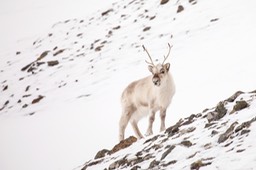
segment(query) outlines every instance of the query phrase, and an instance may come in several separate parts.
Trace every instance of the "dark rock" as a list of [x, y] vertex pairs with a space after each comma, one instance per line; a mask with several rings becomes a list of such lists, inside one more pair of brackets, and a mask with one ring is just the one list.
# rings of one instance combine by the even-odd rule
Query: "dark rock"
[[36, 61], [42, 60], [43, 58], [47, 56], [50, 51], [44, 51], [37, 59]]
[[160, 163], [160, 161], [153, 160], [150, 164], [148, 168], [148, 169], [152, 169], [157, 167]]
[[116, 30], [121, 28], [120, 24], [119, 26], [114, 27], [113, 30]]
[[122, 140], [119, 144], [115, 145], [111, 151], [108, 153], [112, 154], [118, 151], [128, 147], [133, 144], [133, 143], [137, 141], [137, 138], [136, 138], [132, 136], [129, 137], [129, 138]]
[[234, 111], [239, 111], [249, 106], [249, 105], [246, 101], [242, 100], [241, 101], [237, 101], [235, 106], [233, 108]]
[[54, 61], [49, 61], [47, 62], [48, 66], [50, 66], [51, 67], [59, 64], [59, 61], [57, 60], [52, 60]]
[[165, 132], [168, 133], [169, 138], [170, 137], [178, 133], [179, 131], [179, 125], [177, 124], [173, 126], [172, 126], [168, 128], [167, 128]]
[[187, 147], [191, 147], [192, 145], [192, 143], [190, 141], [186, 140], [185, 140], [180, 143], [180, 144]]
[[184, 9], [185, 8], [181, 5], [179, 5], [177, 11], [177, 13], [179, 13], [183, 11]]
[[235, 131], [236, 133], [240, 131], [245, 128], [249, 128], [251, 124], [251, 121], [246, 121], [248, 122], [244, 122], [235, 129]]
[[227, 129], [225, 133], [224, 133], [219, 136], [218, 143], [221, 143], [225, 141], [233, 134], [235, 126], [239, 123], [235, 122], [232, 124], [231, 125], [228, 129]]
[[190, 124], [194, 122], [194, 118], [197, 116], [195, 114], [193, 114], [191, 115], [187, 118], [184, 120], [188, 120], [184, 122], [181, 124], [181, 126]]
[[215, 110], [215, 111], [219, 113], [218, 115], [218, 119], [220, 119], [225, 116], [225, 115], [227, 112], [227, 110], [224, 105], [224, 102], [219, 102]]
[[214, 130], [211, 132], [211, 136], [213, 136], [219, 133], [218, 131]]
[[189, 0], [189, 4], [190, 2], [193, 6], [194, 5], [198, 2], [195, 0]]
[[235, 152], [239, 153], [245, 151], [245, 149], [240, 149]]
[[163, 167], [167, 167], [168, 166], [176, 163], [178, 161], [176, 160], [171, 160], [173, 161], [169, 161], [168, 163], [162, 165]]
[[81, 33], [77, 34], [77, 37], [81, 37], [83, 34], [84, 33]]
[[161, 0], [160, 4], [162, 5], [166, 4], [169, 0]]
[[122, 158], [116, 161], [109, 165], [109, 170], [113, 170], [117, 169], [122, 166], [128, 163], [128, 161], [125, 157], [123, 158]]
[[151, 29], [151, 27], [149, 25], [147, 28], [146, 26], [143, 30], [143, 32], [145, 32]]
[[8, 89], [8, 85], [4, 86], [4, 87], [2, 91], [4, 91]]
[[175, 145], [173, 145], [169, 146], [169, 147], [162, 155], [161, 160], [165, 159], [166, 156], [172, 152], [172, 151], [175, 147]]
[[110, 151], [106, 149], [102, 149], [104, 150], [99, 151], [96, 155], [94, 159], [96, 159], [101, 158], [106, 156], [106, 153], [107, 155]]
[[137, 170], [141, 169], [141, 167], [137, 165], [133, 167], [132, 166], [131, 170]]
[[26, 93], [29, 89], [30, 87], [31, 86], [27, 86], [25, 90]]
[[244, 129], [246, 130], [242, 130], [240, 134], [241, 135], [247, 134], [251, 131], [248, 129]]
[[211, 19], [210, 22], [215, 22], [219, 20], [219, 18], [213, 18], [215, 19]]
[[101, 49], [105, 46], [103, 45], [96, 47], [95, 50], [96, 52], [101, 51]]
[[64, 52], [65, 50], [66, 49], [61, 49], [59, 50], [52, 55], [55, 56], [56, 56]]
[[104, 160], [102, 158], [101, 160], [97, 160], [92, 162], [86, 163], [86, 165], [80, 170], [86, 170], [88, 167], [99, 164], [100, 163]]
[[[205, 124], [205, 127], [203, 128], [207, 128], [212, 127], [210, 126], [217, 124], [215, 123], [209, 123]], [[209, 121], [209, 120], [208, 119], [208, 121]]]
[[192, 169], [190, 170], [198, 170], [202, 167], [204, 166], [211, 165], [211, 163], [210, 162], [206, 163], [203, 163], [202, 160], [199, 160], [191, 164], [190, 168]]
[[155, 136], [145, 141], [144, 144], [148, 143], [149, 142], [153, 142], [158, 139], [159, 135], [158, 135], [156, 136]]
[[21, 107], [24, 108], [25, 108], [29, 105], [27, 104], [25, 104]]
[[[209, 112], [206, 116], [206, 117], [208, 121], [209, 122], [211, 122], [215, 120], [218, 120], [218, 113], [216, 112]], [[207, 124], [211, 125], [209, 123]]]
[[33, 62], [29, 64], [22, 68], [21, 71], [25, 71], [35, 63]]
[[16, 54], [17, 55], [21, 54], [21, 52], [19, 51], [17, 51]]
[[113, 9], [110, 9], [104, 12], [103, 11], [101, 15], [104, 16], [111, 12], [113, 12]]
[[32, 101], [32, 104], [36, 104], [37, 103], [45, 97], [40, 95]]
[[218, 120], [222, 118], [226, 115], [227, 111], [227, 110], [224, 105], [224, 102], [219, 102], [215, 109], [215, 111], [211, 112], [210, 111], [207, 115], [207, 119], [209, 123], [210, 122]]
[[244, 93], [244, 92], [241, 91], [237, 91], [237, 92], [227, 99], [224, 101], [231, 102], [235, 101], [238, 96]]

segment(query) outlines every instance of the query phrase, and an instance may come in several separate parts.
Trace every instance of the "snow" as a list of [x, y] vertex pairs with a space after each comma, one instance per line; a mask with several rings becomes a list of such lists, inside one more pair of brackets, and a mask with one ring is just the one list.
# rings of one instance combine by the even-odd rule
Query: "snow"
[[[155, 59], [162, 60], [162, 56], [166, 54], [168, 41], [174, 45], [169, 59], [177, 90], [167, 115], [166, 126], [172, 125], [180, 119], [193, 113], [198, 113], [207, 107], [215, 106], [217, 102], [229, 96], [237, 90], [250, 91], [255, 89], [256, 82], [255, 75], [255, 47], [256, 42], [255, 2], [250, 0], [245, 3], [241, 0], [230, 1], [226, 0], [220, 2], [215, 0], [199, 1], [194, 6], [183, 0], [177, 3], [184, 6], [185, 10], [180, 13], [176, 14], [177, 4], [173, 0], [160, 7], [159, 1], [144, 2], [139, 0], [129, 5], [125, 0], [112, 4], [113, 1], [104, 2], [98, 1], [67, 0], [63, 1], [30, 1], [5, 0], [0, 3], [0, 18], [1, 22], [0, 33], [1, 40], [0, 57], [0, 89], [1, 93], [0, 109], [8, 99], [9, 103], [5, 110], [0, 111], [0, 169], [8, 170], [21, 169], [72, 169], [83, 163], [94, 156], [99, 149], [112, 147], [118, 141], [118, 123], [121, 112], [121, 108], [119, 99], [123, 89], [132, 81], [148, 75], [147, 67], [144, 61], [148, 57], [140, 46], [144, 44]], [[51, 50], [43, 61], [57, 60], [61, 63], [55, 67], [39, 66], [43, 71], [37, 70], [35, 75], [19, 71], [25, 66], [35, 60], [46, 50]], [[95, 49], [105, 40], [107, 41], [99, 53], [89, 49], [93, 41]], [[39, 95], [46, 96], [39, 103], [34, 105], [29, 103]], [[139, 125], [144, 133], [146, 129], [147, 120], [143, 119]], [[108, 15], [101, 17], [101, 13], [111, 8], [115, 10]], [[159, 129], [159, 121], [157, 118], [154, 127], [155, 134]], [[134, 135], [132, 129], [128, 126], [126, 136]], [[60, 49], [66, 50], [55, 57], [53, 53]], [[141, 31], [148, 26], [152, 27], [148, 32]], [[157, 17], [151, 21], [145, 16]], [[113, 35], [107, 37], [109, 30], [113, 31]], [[21, 51], [21, 55], [15, 55], [16, 51]], [[23, 104], [29, 104], [27, 108], [22, 108]], [[8, 84], [7, 91], [1, 90]], [[80, 33], [84, 33], [80, 38], [76, 35]], [[24, 91], [29, 84], [29, 92]], [[121, 29], [114, 30], [119, 24]], [[21, 97], [29, 93], [30, 97]], [[210, 20], [218, 18], [214, 23]], [[22, 103], [16, 103], [20, 98]], [[52, 50], [57, 46], [58, 50]]]

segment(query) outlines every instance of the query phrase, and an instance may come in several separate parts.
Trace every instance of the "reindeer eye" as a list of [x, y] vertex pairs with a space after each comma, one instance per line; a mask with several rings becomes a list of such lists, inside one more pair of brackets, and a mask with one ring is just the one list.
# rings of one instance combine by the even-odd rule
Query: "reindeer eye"
[[164, 69], [161, 69], [160, 72], [162, 74], [166, 73], [165, 72]]

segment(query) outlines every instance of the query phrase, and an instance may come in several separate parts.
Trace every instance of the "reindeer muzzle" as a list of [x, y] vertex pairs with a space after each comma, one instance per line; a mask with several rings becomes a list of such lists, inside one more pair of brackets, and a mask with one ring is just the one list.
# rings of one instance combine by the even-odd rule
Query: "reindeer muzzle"
[[153, 84], [156, 86], [160, 86], [160, 79], [158, 75], [154, 75], [152, 79]]

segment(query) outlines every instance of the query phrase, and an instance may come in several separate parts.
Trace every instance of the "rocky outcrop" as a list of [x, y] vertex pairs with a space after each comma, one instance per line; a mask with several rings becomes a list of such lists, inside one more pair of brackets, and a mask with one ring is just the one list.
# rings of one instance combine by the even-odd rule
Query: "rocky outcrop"
[[[136, 137], [130, 137], [122, 141], [110, 150], [105, 149], [98, 152], [95, 158], [85, 163], [82, 169], [98, 169], [99, 167], [107, 170], [118, 169], [130, 169], [134, 170], [143, 169], [194, 169], [198, 170], [202, 167], [208, 167], [211, 169], [218, 167], [221, 169], [225, 168], [225, 164], [234, 161], [233, 157], [237, 154], [256, 151], [256, 145], [253, 139], [256, 137], [256, 130], [252, 126], [256, 120], [255, 112], [256, 106], [256, 92], [245, 93], [239, 91], [227, 99], [218, 103], [215, 108], [205, 110], [197, 115], [193, 114], [187, 118], [181, 119], [174, 125], [170, 127], [163, 133], [143, 139], [141, 139], [138, 143]], [[226, 159], [224, 164], [220, 159]], [[245, 143], [246, 138], [251, 138], [246, 142]]]

